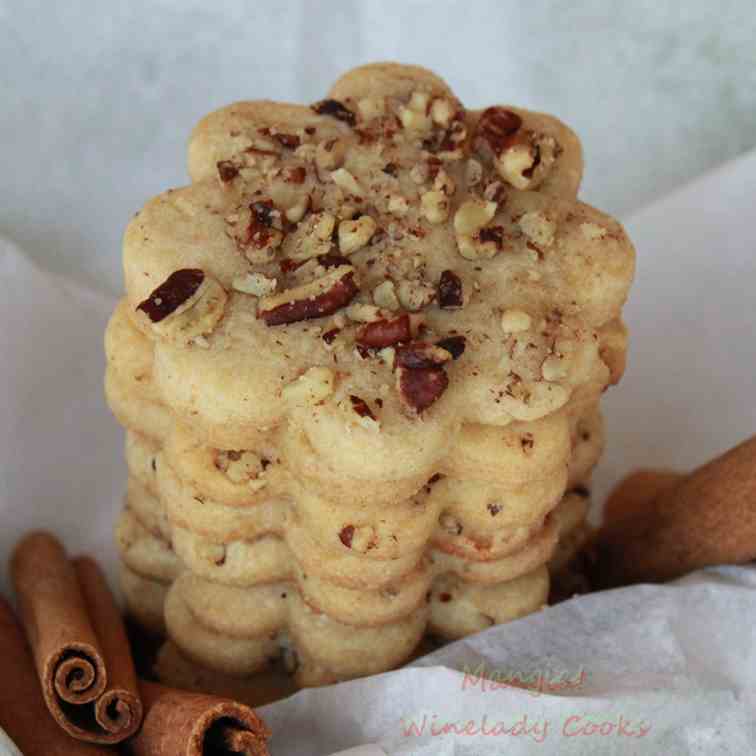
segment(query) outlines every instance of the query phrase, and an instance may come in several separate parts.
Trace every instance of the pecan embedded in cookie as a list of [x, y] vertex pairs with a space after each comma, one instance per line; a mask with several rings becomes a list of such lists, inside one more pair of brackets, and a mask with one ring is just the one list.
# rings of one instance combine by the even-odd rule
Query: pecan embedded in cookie
[[138, 305], [137, 309], [143, 311], [153, 323], [159, 323], [174, 312], [195, 294], [205, 279], [204, 271], [197, 269], [182, 269], [174, 272], [143, 301]]

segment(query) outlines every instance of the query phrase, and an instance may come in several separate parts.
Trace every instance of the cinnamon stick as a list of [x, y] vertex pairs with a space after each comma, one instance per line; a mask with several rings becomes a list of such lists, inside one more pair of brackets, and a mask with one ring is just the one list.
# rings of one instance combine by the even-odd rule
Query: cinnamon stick
[[756, 435], [675, 482], [671, 477], [647, 481], [659, 488], [646, 500], [630, 505], [622, 492], [612, 507], [622, 515], [609, 521], [600, 533], [594, 546], [594, 583], [603, 588], [643, 581], [658, 582], [675, 578], [693, 570], [711, 565], [744, 563], [756, 559]]
[[50, 714], [44, 700], [32, 655], [21, 628], [8, 603], [0, 596], [0, 658], [2, 662], [2, 681], [0, 685], [0, 725], [23, 753], [29, 756], [40, 754], [47, 756], [110, 756], [111, 752], [105, 748], [73, 739], [64, 733]]
[[138, 692], [137, 678], [123, 619], [103, 574], [93, 559], [83, 556], [73, 560], [74, 568], [94, 631], [99, 641], [106, 664], [108, 687], [94, 703], [95, 720], [102, 729], [120, 741], [134, 734], [141, 724], [143, 711]]
[[176, 690], [154, 683], [140, 680], [140, 690], [145, 709], [145, 715], [141, 730], [130, 742], [131, 751], [136, 756], [232, 756], [239, 753], [245, 756], [269, 756], [266, 742], [270, 735], [268, 728], [252, 709], [242, 704], [214, 696]]
[[[140, 725], [141, 712], [130, 653], [122, 622], [104, 580], [93, 565], [86, 561], [80, 563], [80, 572], [93, 609], [93, 617], [89, 614], [76, 570], [59, 541], [49, 533], [36, 532], [28, 535], [17, 546], [11, 559], [11, 575], [17, 592], [20, 617], [32, 650], [44, 699], [52, 716], [65, 731], [75, 738], [96, 743], [117, 743], [130, 736]], [[115, 685], [108, 686], [109, 671]]]
[[650, 509], [657, 501], [662, 504], [660, 495], [665, 489], [669, 489], [683, 478], [683, 474], [669, 470], [647, 469], [640, 469], [626, 476], [611, 492], [604, 508], [603, 518], [605, 529], [617, 527], [619, 522], [627, 517], [637, 516], [642, 509], [648, 516], [652, 516]]

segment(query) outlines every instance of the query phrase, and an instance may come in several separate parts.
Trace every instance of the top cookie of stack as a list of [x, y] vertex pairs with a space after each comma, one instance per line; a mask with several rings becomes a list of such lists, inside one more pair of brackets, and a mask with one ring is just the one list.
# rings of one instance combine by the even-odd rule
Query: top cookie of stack
[[[581, 151], [575, 135], [556, 119], [507, 106], [467, 112], [442, 80], [422, 69], [386, 64], [355, 69], [337, 82], [325, 100], [310, 107], [263, 102], [238, 103], [210, 115], [196, 127], [189, 149], [192, 185], [157, 196], [133, 219], [125, 235], [124, 264], [127, 293], [134, 324], [155, 342], [155, 379], [162, 396], [196, 433], [218, 448], [249, 448], [261, 433], [288, 421], [336, 480], [376, 482], [412, 479], [415, 491], [434, 473], [461, 423], [506, 424], [543, 418], [568, 403], [591, 403], [612, 378], [601, 353], [602, 331], [614, 329], [633, 276], [634, 253], [626, 234], [614, 220], [575, 199], [581, 175]], [[349, 488], [348, 492], [381, 500], [381, 486]]]

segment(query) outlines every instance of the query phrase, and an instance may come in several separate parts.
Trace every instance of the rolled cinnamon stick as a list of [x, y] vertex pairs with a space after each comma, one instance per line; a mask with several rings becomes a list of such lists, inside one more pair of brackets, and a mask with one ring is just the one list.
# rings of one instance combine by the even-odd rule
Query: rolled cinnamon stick
[[631, 506], [626, 502], [614, 505], [615, 509], [624, 509], [622, 516], [608, 522], [600, 533], [594, 546], [593, 582], [600, 587], [609, 587], [637, 582], [657, 582], [675, 578], [693, 570], [711, 565], [744, 563], [756, 559], [756, 440], [755, 436], [675, 482], [670, 479], [657, 482], [659, 489], [654, 496]]
[[0, 653], [2, 680], [0, 684], [0, 725], [23, 753], [29, 756], [40, 754], [47, 756], [110, 756], [112, 752], [105, 748], [73, 739], [63, 732], [51, 715], [45, 703], [31, 651], [20, 626], [7, 602], [0, 596]]
[[[121, 620], [101, 576], [95, 575], [91, 564], [85, 562], [81, 568], [84, 583], [96, 612], [90, 617], [76, 571], [58, 540], [48, 533], [36, 532], [28, 535], [17, 546], [11, 559], [11, 575], [17, 592], [20, 617], [32, 650], [44, 699], [52, 716], [64, 730], [75, 738], [97, 743], [116, 743], [130, 736], [139, 726], [141, 714], [132, 665], [130, 694], [124, 697], [122, 686], [129, 684], [130, 652]], [[115, 694], [108, 687], [108, 669], [114, 674]]]
[[133, 735], [141, 724], [143, 712], [142, 704], [139, 697], [137, 678], [123, 619], [103, 574], [93, 559], [83, 556], [73, 560], [74, 568], [95, 634], [99, 641], [103, 656], [106, 661], [107, 683], [106, 689], [94, 703], [95, 720], [102, 730], [117, 739], [109, 742], [117, 742]]
[[141, 730], [129, 743], [133, 756], [221, 756], [239, 754], [246, 756], [269, 756], [266, 742], [270, 735], [268, 728], [252, 709], [242, 704], [218, 697], [175, 690], [155, 683], [140, 681], [140, 690], [146, 713]]

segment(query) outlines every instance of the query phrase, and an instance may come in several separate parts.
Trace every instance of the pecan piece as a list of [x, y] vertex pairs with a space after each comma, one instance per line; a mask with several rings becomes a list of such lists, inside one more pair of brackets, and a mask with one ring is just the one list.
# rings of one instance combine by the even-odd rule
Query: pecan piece
[[351, 127], [355, 127], [356, 119], [355, 113], [348, 109], [342, 102], [332, 99], [325, 99], [310, 106], [314, 112], [320, 115], [330, 116], [347, 124]]
[[447, 337], [436, 342], [436, 346], [448, 352], [451, 356], [453, 360], [457, 360], [464, 352], [466, 347], [466, 338], [461, 335], [456, 335]]
[[355, 395], [350, 395], [349, 398], [353, 410], [360, 418], [368, 418], [371, 420], [375, 421], [376, 419], [370, 407], [364, 399]]
[[248, 205], [239, 207], [236, 212], [226, 216], [226, 222], [229, 227], [228, 234], [235, 242], [239, 250], [253, 263], [265, 263], [271, 261], [275, 253], [275, 249], [280, 245], [283, 238], [281, 214], [270, 199], [263, 199], [252, 202]]
[[499, 155], [512, 144], [515, 136], [522, 125], [522, 118], [517, 114], [502, 107], [495, 106], [486, 109], [481, 116], [477, 128], [477, 135], [487, 143], [495, 155]]
[[442, 367], [413, 368], [399, 367], [397, 371], [397, 383], [400, 400], [407, 409], [414, 414], [420, 414], [438, 400], [448, 386], [448, 377]]
[[339, 533], [339, 538], [343, 545], [348, 548], [351, 548], [352, 542], [354, 536], [355, 528], [353, 525], [346, 525]]
[[404, 313], [395, 318], [379, 320], [365, 324], [358, 332], [356, 340], [359, 345], [366, 347], [379, 349], [395, 345], [399, 343], [409, 341], [411, 337], [411, 321], [408, 313]]
[[332, 345], [337, 336], [340, 332], [341, 329], [337, 328], [333, 328], [325, 332], [321, 337], [325, 344], [329, 346]]
[[219, 179], [223, 184], [227, 184], [233, 181], [239, 174], [239, 169], [231, 160], [218, 161], [216, 165]]
[[258, 316], [269, 326], [282, 325], [321, 317], [332, 314], [350, 303], [359, 291], [355, 278], [355, 272], [353, 266], [338, 266], [321, 278], [308, 284], [284, 291], [280, 294], [265, 298], [260, 301]]
[[301, 139], [295, 134], [277, 133], [273, 135], [273, 139], [274, 139], [285, 148], [290, 149], [295, 149], [300, 146]]
[[138, 305], [137, 310], [143, 311], [154, 324], [163, 320], [175, 311], [195, 294], [205, 279], [205, 273], [199, 269], [181, 269], [174, 272], [143, 301]]
[[425, 342], [413, 342], [397, 348], [395, 360], [397, 366], [411, 369], [428, 368], [442, 365], [452, 359], [451, 353], [447, 350], [436, 345]]
[[443, 309], [458, 309], [464, 306], [463, 287], [460, 277], [450, 270], [444, 270], [441, 275], [438, 286], [438, 297], [439, 307]]

